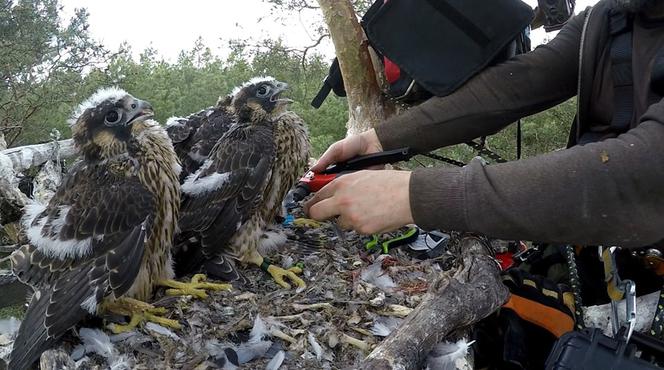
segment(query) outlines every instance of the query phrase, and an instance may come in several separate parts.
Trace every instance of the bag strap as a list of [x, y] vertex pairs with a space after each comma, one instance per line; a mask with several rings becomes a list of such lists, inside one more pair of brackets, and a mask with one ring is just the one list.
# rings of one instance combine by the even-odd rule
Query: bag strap
[[610, 48], [611, 68], [614, 96], [613, 101], [614, 109], [611, 127], [622, 131], [629, 127], [632, 119], [634, 102], [633, 83], [632, 52], [632, 18], [625, 12], [612, 11], [609, 15], [609, 28], [612, 38]]
[[332, 90], [332, 88], [329, 83], [328, 85], [327, 79], [325, 79], [319, 91], [312, 101], [311, 106], [317, 109], [321, 107], [322, 104]]
[[331, 91], [334, 91], [335, 95], [342, 97], [346, 96], [345, 88], [338, 60], [336, 57], [330, 66], [328, 74], [324, 79], [322, 87], [312, 101], [311, 105], [318, 110]]

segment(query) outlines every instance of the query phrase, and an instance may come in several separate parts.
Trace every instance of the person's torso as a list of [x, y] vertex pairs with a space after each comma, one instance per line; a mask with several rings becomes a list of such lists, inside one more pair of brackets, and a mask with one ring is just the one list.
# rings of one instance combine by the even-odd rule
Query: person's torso
[[[601, 31], [609, 33], [609, 21], [605, 10], [600, 10], [589, 16], [597, 19], [588, 19], [589, 23], [595, 21], [594, 30], [585, 35], [585, 44], [593, 41], [594, 45], [588, 45], [584, 48], [581, 60], [585, 63], [594, 64], [594, 68], [582, 65], [582, 73], [586, 73], [586, 78], [581, 80], [579, 97], [580, 101], [579, 108], [586, 111], [579, 114], [580, 121], [577, 134], [577, 142], [581, 144], [615, 137], [638, 125], [640, 118], [646, 111], [650, 105], [659, 101], [662, 97], [652, 91], [651, 84], [651, 78], [653, 66], [656, 57], [664, 45], [664, 21], [654, 21], [645, 19], [642, 15], [637, 15], [632, 23], [631, 30], [632, 46], [631, 50], [632, 76], [631, 107], [625, 108], [617, 104], [616, 94], [622, 93], [614, 87], [611, 52], [613, 37], [605, 35], [601, 37], [591, 33]], [[631, 109], [630, 119], [622, 124], [616, 124], [614, 117], [619, 109]], [[598, 16], [607, 18], [598, 25]]]

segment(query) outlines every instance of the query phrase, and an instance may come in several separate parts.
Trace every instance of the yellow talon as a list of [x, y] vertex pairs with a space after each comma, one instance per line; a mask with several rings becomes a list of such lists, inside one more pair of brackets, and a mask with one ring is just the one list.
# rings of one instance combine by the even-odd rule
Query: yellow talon
[[297, 219], [293, 220], [293, 224], [297, 226], [305, 226], [313, 228], [320, 228], [323, 224], [315, 220], [306, 218], [295, 218]]
[[173, 280], [164, 280], [159, 282], [159, 285], [165, 286], [171, 288], [166, 290], [166, 295], [173, 296], [188, 295], [203, 299], [207, 298], [208, 296], [205, 290], [212, 290], [216, 291], [223, 290], [231, 290], [232, 286], [229, 284], [212, 283], [206, 282], [207, 278], [205, 274], [195, 274], [191, 279], [190, 283], [181, 282]]
[[305, 282], [299, 277], [295, 274], [302, 272], [301, 268], [297, 267], [293, 267], [287, 270], [277, 266], [273, 265], [268, 265], [267, 272], [271, 275], [275, 282], [284, 288], [288, 289], [292, 288], [290, 284], [286, 282], [284, 278], [286, 277], [297, 285], [298, 288], [305, 288], [306, 286]]
[[130, 316], [130, 322], [124, 325], [118, 324], [110, 324], [109, 329], [116, 334], [133, 330], [141, 323], [145, 321], [150, 321], [168, 327], [175, 329], [180, 329], [182, 325], [176, 320], [168, 319], [160, 316], [167, 312], [164, 307], [156, 307], [148, 303], [131, 298], [123, 297], [114, 301], [104, 304], [103, 309], [124, 316]]
[[287, 270], [299, 275], [300, 274], [303, 272], [302, 268], [301, 268], [297, 266], [293, 266], [288, 269]]

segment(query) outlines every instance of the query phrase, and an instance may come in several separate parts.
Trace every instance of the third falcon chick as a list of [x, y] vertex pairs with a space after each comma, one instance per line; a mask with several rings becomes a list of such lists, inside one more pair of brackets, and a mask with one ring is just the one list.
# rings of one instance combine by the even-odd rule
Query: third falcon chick
[[[285, 275], [299, 286], [304, 286], [304, 282], [292, 272], [270, 264], [257, 250], [260, 238], [264, 230], [279, 211], [285, 195], [305, 169], [310, 146], [306, 124], [296, 114], [287, 110], [287, 105], [293, 101], [279, 97], [288, 85], [270, 78], [263, 78], [250, 81], [234, 93], [231, 106], [239, 122], [219, 139], [208, 158], [197, 172], [187, 178], [181, 188], [183, 196], [179, 226], [182, 233], [176, 239], [176, 269], [179, 273], [196, 269], [203, 263], [208, 273], [227, 280], [238, 278], [229, 257], [244, 263], [251, 263], [259, 266], [272, 275], [276, 282], [284, 287], [291, 287], [284, 279]], [[184, 245], [197, 238], [200, 242], [200, 248], [178, 248], [177, 244]]]
[[208, 157], [212, 149], [220, 137], [229, 130], [232, 125], [236, 122], [236, 118], [230, 107], [231, 95], [219, 99], [216, 105], [202, 110], [185, 117], [170, 117], [166, 123], [166, 130], [173, 143], [174, 149], [182, 164], [181, 181], [198, 170]]

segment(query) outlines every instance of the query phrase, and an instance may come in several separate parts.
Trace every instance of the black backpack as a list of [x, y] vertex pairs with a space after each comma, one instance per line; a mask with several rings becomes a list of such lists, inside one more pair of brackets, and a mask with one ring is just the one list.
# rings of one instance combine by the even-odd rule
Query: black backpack
[[[454, 91], [478, 72], [490, 65], [499, 63], [517, 54], [529, 51], [528, 27], [533, 17], [533, 10], [520, 0], [377, 0], [362, 18], [361, 24], [367, 36], [369, 43], [383, 61], [388, 87], [387, 95], [401, 102], [411, 104], [420, 102], [432, 96], [446, 96]], [[312, 106], [318, 108], [332, 90], [338, 96], [345, 96], [343, 81], [337, 60], [335, 59], [319, 93], [312, 102]], [[569, 5], [570, 0], [539, 0], [552, 6], [541, 6], [545, 14], [556, 13], [558, 18], [547, 16], [547, 20], [566, 21], [573, 12], [573, 8], [565, 7], [569, 13], [562, 14], [553, 6], [561, 1]]]

